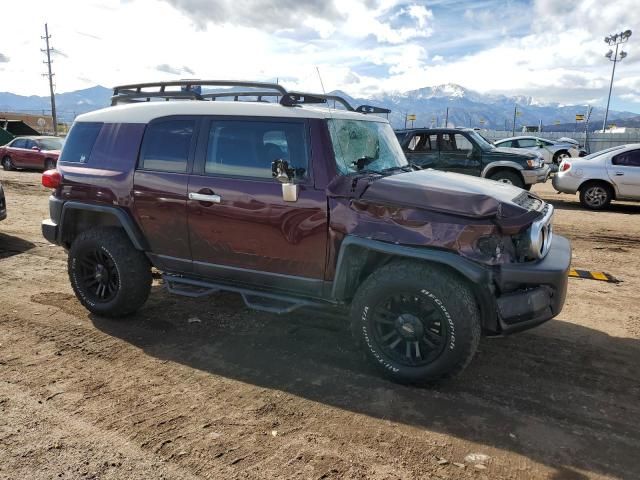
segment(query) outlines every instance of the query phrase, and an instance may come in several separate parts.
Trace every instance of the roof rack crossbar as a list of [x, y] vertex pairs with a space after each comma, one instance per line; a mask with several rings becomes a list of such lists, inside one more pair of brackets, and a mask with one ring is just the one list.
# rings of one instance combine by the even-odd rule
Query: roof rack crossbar
[[[305, 104], [327, 104], [330, 100], [339, 103], [347, 110], [365, 114], [370, 113], [380, 113], [387, 114], [392, 112], [388, 109], [366, 105], [361, 105], [355, 108], [342, 96], [292, 91], [288, 92], [282, 85], [276, 83], [229, 80], [208, 80], [191, 79], [185, 80], [143, 83], [114, 86], [111, 104], [116, 105], [120, 103], [133, 103], [143, 101], [149, 101], [153, 98], [174, 99], [215, 100], [222, 97], [232, 97], [236, 102], [241, 97], [256, 97], [258, 102], [264, 102], [263, 97], [280, 97], [279, 103], [284, 106], [293, 106]], [[215, 92], [202, 94], [200, 89], [204, 86], [211, 87], [239, 87], [252, 88], [257, 90]], [[167, 90], [167, 87], [180, 87], [180, 90]], [[146, 92], [142, 89], [154, 89]]]

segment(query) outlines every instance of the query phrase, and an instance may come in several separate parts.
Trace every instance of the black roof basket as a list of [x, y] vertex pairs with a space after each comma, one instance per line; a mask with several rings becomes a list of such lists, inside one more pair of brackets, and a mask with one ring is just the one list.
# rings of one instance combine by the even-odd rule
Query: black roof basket
[[[354, 108], [345, 98], [335, 95], [329, 95], [294, 91], [288, 92], [283, 86], [276, 83], [227, 80], [206, 80], [190, 79], [177, 81], [155, 82], [123, 85], [114, 87], [111, 102], [112, 106], [124, 103], [147, 102], [154, 98], [159, 98], [167, 100], [207, 100], [214, 101], [219, 98], [233, 97], [236, 102], [242, 97], [248, 97], [255, 98], [259, 101], [267, 101], [262, 97], [277, 97], [280, 104], [284, 106], [295, 106], [305, 104], [326, 104], [330, 101], [339, 102], [346, 110], [362, 113], [391, 113], [388, 109], [364, 105]], [[222, 92], [202, 93], [202, 87], [238, 87], [256, 89], [237, 91], [231, 90]], [[167, 90], [167, 87], [180, 87], [180, 90]]]

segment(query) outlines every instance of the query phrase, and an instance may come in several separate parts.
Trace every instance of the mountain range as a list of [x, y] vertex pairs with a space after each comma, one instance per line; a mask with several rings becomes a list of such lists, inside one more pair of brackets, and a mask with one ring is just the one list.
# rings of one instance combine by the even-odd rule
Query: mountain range
[[[560, 124], [564, 128], [585, 128], [575, 124], [575, 114], [586, 114], [587, 106], [563, 105], [555, 103], [540, 104], [533, 97], [483, 94], [465, 88], [456, 84], [445, 84], [403, 92], [392, 92], [379, 94], [366, 99], [353, 97], [342, 91], [334, 91], [330, 93], [342, 96], [353, 105], [369, 104], [391, 109], [390, 120], [395, 128], [404, 127], [406, 115], [416, 115], [415, 126], [444, 126], [447, 119], [449, 126], [466, 126], [502, 130], [513, 129], [514, 107], [516, 111], [516, 129], [520, 130], [522, 125], [544, 125], [546, 130], [555, 130], [554, 125]], [[79, 114], [109, 106], [112, 90], [101, 85], [89, 88], [55, 95], [59, 121], [70, 122]], [[7, 92], [0, 92], [0, 111], [42, 114], [50, 112], [50, 100], [48, 96], [22, 96]], [[638, 113], [609, 111], [609, 120], [619, 126], [637, 126], [640, 120]], [[605, 110], [596, 106], [591, 113], [590, 130], [601, 128]], [[407, 121], [407, 127], [413, 122]]]

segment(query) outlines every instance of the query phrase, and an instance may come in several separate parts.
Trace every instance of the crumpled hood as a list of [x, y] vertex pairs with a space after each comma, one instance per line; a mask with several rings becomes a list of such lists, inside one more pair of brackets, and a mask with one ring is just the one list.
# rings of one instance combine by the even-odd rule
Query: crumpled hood
[[383, 177], [371, 182], [360, 198], [365, 201], [397, 206], [419, 208], [474, 218], [485, 218], [496, 217], [500, 218], [519, 217], [530, 211], [525, 207], [520, 206], [513, 200], [525, 193], [522, 189], [510, 185], [472, 176], [428, 169]]
[[503, 158], [508, 157], [513, 158], [519, 160], [525, 160], [538, 158], [538, 155], [536, 153], [529, 151], [525, 149], [501, 147], [496, 148], [485, 152], [483, 155], [491, 157], [494, 156]]

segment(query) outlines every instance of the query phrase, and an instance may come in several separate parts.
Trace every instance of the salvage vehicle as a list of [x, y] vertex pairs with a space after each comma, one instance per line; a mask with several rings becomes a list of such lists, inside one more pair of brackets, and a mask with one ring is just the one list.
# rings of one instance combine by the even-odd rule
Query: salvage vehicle
[[582, 158], [566, 159], [560, 164], [559, 170], [552, 182], [553, 186], [558, 192], [573, 194], [579, 192], [580, 201], [583, 206], [592, 210], [599, 210], [607, 208], [613, 200], [640, 200], [640, 144], [629, 144], [614, 147], [594, 153]]
[[14, 139], [6, 145], [0, 147], [0, 160], [4, 169], [9, 171], [18, 168], [44, 170], [49, 170], [55, 168], [62, 146], [62, 140], [57, 137], [18, 137]]
[[0, 221], [6, 219], [7, 213], [6, 200], [2, 184], [0, 181]]
[[538, 153], [526, 152], [517, 149], [499, 148], [490, 143], [475, 130], [464, 128], [414, 128], [395, 131], [396, 135], [409, 162], [422, 168], [429, 168], [483, 177], [529, 190], [533, 184], [546, 182], [550, 173], [550, 167], [545, 165], [543, 156]]
[[[222, 290], [239, 293], [248, 307], [281, 314], [307, 307], [350, 309], [351, 331], [374, 365], [394, 381], [421, 384], [458, 373], [471, 361], [482, 335], [503, 335], [534, 327], [558, 315], [564, 304], [571, 253], [569, 241], [552, 233], [553, 207], [534, 195], [513, 186], [447, 172], [415, 169], [408, 163], [387, 120], [374, 114], [388, 111], [365, 105], [355, 108], [341, 97], [287, 91], [279, 84], [212, 80], [196, 82], [199, 86], [234, 87], [231, 93], [200, 93], [191, 82], [163, 82], [115, 87], [112, 107], [80, 115], [73, 124], [56, 169], [43, 173], [43, 185], [54, 190], [50, 198], [50, 218], [42, 222], [43, 237], [68, 249], [68, 274], [78, 300], [95, 315], [120, 317], [132, 314], [146, 302], [152, 282], [151, 267], [159, 269], [168, 291], [194, 298]], [[342, 108], [323, 108], [331, 100]]]
[[564, 158], [579, 157], [587, 156], [587, 151], [578, 144], [575, 140], [564, 137], [555, 141], [532, 136], [519, 136], [507, 138], [494, 142], [497, 147], [501, 147], [525, 149], [532, 152], [541, 154], [547, 164], [559, 165]]

